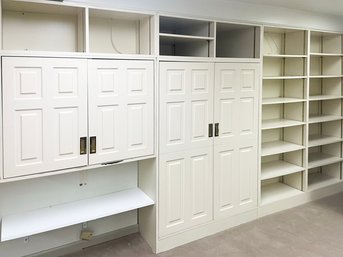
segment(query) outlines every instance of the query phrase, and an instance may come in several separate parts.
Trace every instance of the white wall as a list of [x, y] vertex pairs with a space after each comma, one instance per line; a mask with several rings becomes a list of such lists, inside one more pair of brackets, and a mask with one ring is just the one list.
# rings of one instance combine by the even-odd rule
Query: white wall
[[333, 16], [322, 14], [318, 14], [299, 10], [277, 7], [244, 3], [227, 0], [73, 0], [73, 2], [84, 3], [115, 8], [158, 12], [183, 15], [200, 16], [198, 17], [221, 19], [225, 20], [254, 22], [262, 24], [268, 24], [285, 25], [295, 27], [300, 27], [316, 29], [343, 31], [343, 17]]

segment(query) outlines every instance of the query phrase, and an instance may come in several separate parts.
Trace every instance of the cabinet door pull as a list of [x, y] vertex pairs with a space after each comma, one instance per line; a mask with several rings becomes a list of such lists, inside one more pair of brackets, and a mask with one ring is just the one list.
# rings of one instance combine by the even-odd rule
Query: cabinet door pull
[[215, 137], [218, 137], [219, 135], [219, 123], [215, 123]]
[[92, 136], [94, 137], [90, 137], [90, 154], [95, 154], [96, 152], [96, 136]]
[[213, 137], [213, 124], [209, 124], [209, 137]]
[[80, 155], [88, 154], [87, 153], [87, 138], [85, 137], [81, 137], [80, 140]]

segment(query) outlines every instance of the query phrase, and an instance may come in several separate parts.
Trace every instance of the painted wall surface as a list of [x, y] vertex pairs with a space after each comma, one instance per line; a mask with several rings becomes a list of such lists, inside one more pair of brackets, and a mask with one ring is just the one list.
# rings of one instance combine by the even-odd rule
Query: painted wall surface
[[74, 0], [71, 2], [88, 3], [92, 5], [123, 9], [159, 12], [165, 14], [170, 14], [191, 16], [223, 20], [252, 22], [262, 24], [271, 24], [316, 29], [339, 31], [343, 31], [343, 17], [333, 16], [325, 14], [320, 14], [299, 10], [285, 8], [272, 6], [244, 3], [238, 1], [222, 0], [135, 0]]

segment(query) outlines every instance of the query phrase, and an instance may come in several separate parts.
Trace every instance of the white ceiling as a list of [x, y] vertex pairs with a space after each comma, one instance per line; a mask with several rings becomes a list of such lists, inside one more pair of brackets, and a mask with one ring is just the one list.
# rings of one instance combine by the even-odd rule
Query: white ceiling
[[[232, 1], [243, 2], [258, 4], [263, 4], [283, 7], [308, 11], [312, 12], [330, 14], [332, 15], [343, 16], [343, 0], [234, 0]], [[233, 0], [228, 0], [231, 1]]]

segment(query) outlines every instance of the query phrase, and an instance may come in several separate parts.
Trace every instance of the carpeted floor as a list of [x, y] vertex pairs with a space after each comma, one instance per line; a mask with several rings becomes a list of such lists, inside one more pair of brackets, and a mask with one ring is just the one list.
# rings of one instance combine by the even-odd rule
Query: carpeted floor
[[260, 219], [228, 230], [157, 255], [153, 254], [148, 246], [138, 233], [128, 236], [106, 243], [85, 249], [83, 251], [64, 257], [151, 257], [155, 256], [162, 257], [339, 257], [343, 256], [343, 192], [336, 195], [269, 216]]

